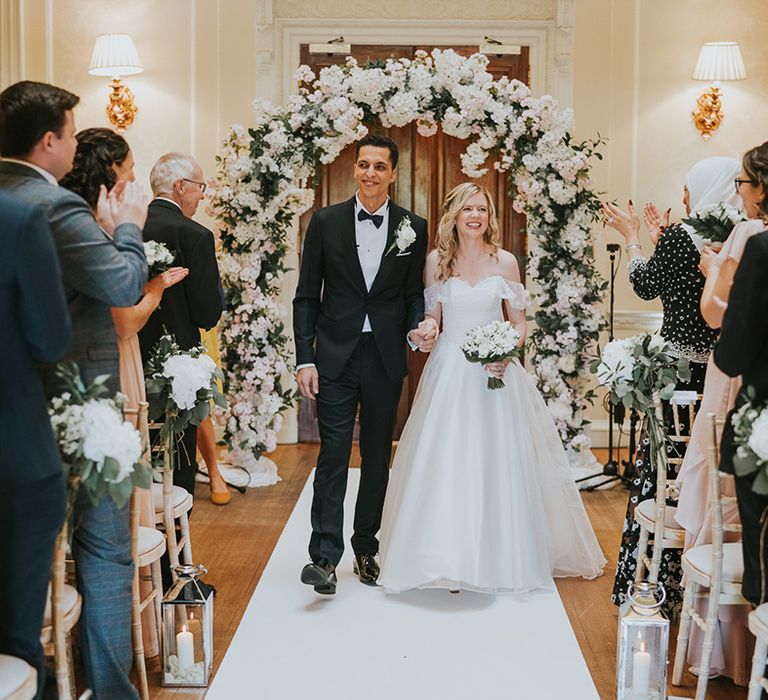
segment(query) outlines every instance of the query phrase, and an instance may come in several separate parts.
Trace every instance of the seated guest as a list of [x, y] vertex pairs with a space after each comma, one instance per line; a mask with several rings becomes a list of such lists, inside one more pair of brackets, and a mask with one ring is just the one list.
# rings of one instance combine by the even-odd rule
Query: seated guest
[[[78, 142], [73, 168], [61, 181], [62, 186], [80, 195], [96, 213], [99, 195], [102, 186], [110, 190], [119, 182], [135, 182], [133, 155], [127, 142], [122, 136], [107, 128], [91, 128], [79, 132], [76, 137]], [[146, 398], [143, 364], [139, 346], [138, 331], [146, 322], [150, 315], [160, 304], [164, 290], [182, 280], [189, 270], [176, 266], [149, 280], [145, 286], [143, 296], [139, 303], [130, 307], [112, 307], [111, 312], [117, 336], [120, 370], [120, 391], [127, 396], [127, 407], [136, 409]], [[142, 613], [144, 650], [148, 657], [159, 654], [159, 641], [156, 637], [155, 611], [153, 606], [147, 606]], [[155, 510], [151, 489], [138, 491], [140, 518], [140, 526], [155, 527]], [[141, 571], [142, 597], [151, 591], [149, 566]]]
[[[192, 219], [206, 189], [201, 167], [191, 156], [170, 152], [160, 158], [151, 170], [150, 181], [155, 199], [150, 203], [143, 240], [163, 243], [175, 255], [177, 263], [189, 270], [188, 276], [165, 293], [162, 306], [155, 310], [139, 333], [142, 357], [147, 361], [154, 346], [166, 330], [173, 335], [182, 351], [201, 344], [200, 328], [208, 330], [217, 324], [223, 309], [223, 301], [220, 278], [216, 258], [213, 233]], [[194, 495], [196, 470], [196, 428], [191, 424], [184, 432], [177, 451], [179, 464], [174, 472], [174, 482]]]
[[[127, 183], [120, 197], [102, 187], [99, 198], [100, 226], [87, 203], [80, 196], [58, 186], [58, 181], [71, 170], [77, 145], [73, 111], [80, 98], [64, 90], [48, 84], [24, 81], [6, 88], [0, 95], [0, 190], [18, 199], [40, 205], [46, 215], [58, 255], [73, 331], [73, 343], [64, 360], [78, 362], [85, 383], [103, 374], [110, 375], [106, 385], [113, 393], [119, 389], [119, 368], [117, 342], [110, 309], [116, 306], [132, 306], [140, 298], [148, 272], [140, 231], [146, 216], [146, 202], [135, 184]], [[77, 571], [77, 587], [83, 599], [80, 627], [87, 684], [98, 698], [130, 699], [139, 697], [128, 676], [132, 665], [131, 620], [133, 568], [128, 506], [118, 509], [111, 497], [103, 497], [95, 504], [82, 492], [75, 505], [72, 549]], [[55, 390], [55, 382], [52, 378], [45, 383]]]
[[[755, 401], [763, 406], [768, 399], [768, 288], [765, 275], [768, 268], [768, 230], [753, 235], [747, 240], [734, 278], [722, 323], [721, 334], [714, 351], [714, 359], [717, 366], [729, 377], [741, 376], [742, 384], [734, 409], [729, 413], [723, 433], [721, 448], [721, 470], [733, 474], [733, 459], [736, 449], [731, 419], [733, 412], [748, 400], [747, 389], [751, 387], [755, 393]], [[752, 492], [753, 476], [735, 478], [737, 499], [743, 529], [742, 538], [744, 565], [742, 592], [745, 598], [755, 605], [763, 604], [768, 598], [768, 572], [760, 565], [768, 555], [765, 533], [768, 497]], [[768, 208], [765, 197], [768, 192], [768, 149], [762, 146], [749, 152], [744, 158], [740, 186], [744, 197], [754, 195], [758, 198], [760, 218], [768, 220]]]
[[[676, 355], [689, 359], [692, 379], [678, 385], [678, 390], [702, 391], [706, 364], [717, 335], [702, 319], [699, 303], [705, 280], [699, 268], [702, 244], [692, 228], [680, 223], [665, 227], [651, 256], [643, 257], [639, 236], [640, 222], [631, 201], [627, 212], [611, 204], [602, 206], [606, 223], [625, 237], [629, 278], [635, 293], [643, 299], [661, 298], [663, 309], [663, 323], [660, 333], [672, 346]], [[626, 599], [628, 584], [634, 580], [636, 556], [640, 530], [634, 519], [634, 510], [639, 502], [656, 497], [656, 466], [650, 460], [650, 442], [647, 435], [642, 434], [635, 460], [638, 474], [631, 485], [612, 598], [614, 604], [621, 605]], [[736, 159], [716, 157], [700, 161], [687, 174], [683, 191], [683, 202], [687, 215], [719, 202], [740, 203], [732, 185], [740, 167]], [[667, 593], [665, 612], [671, 617], [678, 613], [682, 603], [680, 549], [664, 549], [658, 576]], [[668, 433], [672, 430], [671, 408], [665, 401], [662, 408]], [[671, 449], [676, 457], [683, 457], [685, 447], [677, 443]], [[672, 464], [668, 476], [671, 481], [677, 477]], [[684, 433], [689, 429], [686, 416], [682, 416]]]
[[[711, 543], [709, 477], [706, 457], [708, 446], [708, 414], [714, 413], [722, 420], [732, 408], [741, 385], [740, 377], [731, 378], [720, 372], [711, 356], [707, 366], [702, 400], [691, 433], [691, 437], [676, 483], [680, 493], [676, 515], [677, 523], [686, 530], [684, 551], [692, 547]], [[734, 184], [734, 190], [740, 194], [748, 221], [737, 224], [723, 245], [719, 253], [705, 249], [702, 253], [701, 266], [707, 278], [701, 300], [702, 315], [712, 328], [719, 329], [724, 315], [723, 301], [727, 301], [734, 275], [748, 238], [766, 229], [759, 207], [763, 197], [760, 186], [753, 185], [744, 168], [754, 161], [754, 170], [763, 178], [768, 177], [768, 159], [760, 153], [768, 155], [768, 142], [747, 152], [743, 159], [742, 170]], [[750, 671], [752, 636], [747, 627], [747, 605], [721, 605], [718, 613], [719, 621], [710, 664], [711, 671], [727, 676], [739, 685], [747, 685]], [[688, 654], [688, 662], [696, 669], [701, 651], [701, 630], [694, 624]], [[736, 505], [724, 508], [723, 518], [726, 523], [740, 522]], [[720, 482], [724, 493], [735, 496], [735, 484], [724, 478]], [[737, 533], [726, 533], [726, 537], [738, 538]], [[698, 612], [705, 614], [703, 601]]]
[[41, 378], [34, 363], [54, 363], [65, 355], [71, 339], [71, 327], [55, 249], [44, 212], [0, 193], [0, 245], [4, 253], [0, 258], [0, 330], [3, 340], [3, 360], [0, 364], [0, 385], [7, 391], [0, 405], [0, 491], [3, 495], [3, 505], [0, 509], [0, 643], [0, 653], [21, 658], [38, 670], [38, 699], [42, 692], [45, 677], [43, 652], [40, 641], [55, 539], [63, 523], [65, 511], [65, 480], [57, 446], [52, 432]]

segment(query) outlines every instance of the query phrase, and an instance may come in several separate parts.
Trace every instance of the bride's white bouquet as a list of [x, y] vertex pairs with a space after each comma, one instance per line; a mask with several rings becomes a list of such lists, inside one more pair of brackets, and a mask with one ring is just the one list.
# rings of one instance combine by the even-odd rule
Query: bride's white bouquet
[[155, 241], [147, 241], [143, 243], [148, 266], [148, 278], [150, 279], [164, 272], [169, 269], [174, 259], [174, 255], [170, 251], [163, 243]]
[[757, 494], [764, 495], [768, 494], [768, 407], [763, 403], [762, 408], [755, 399], [755, 392], [753, 387], [747, 387], [748, 401], [734, 413], [731, 420], [734, 431], [734, 441], [737, 446], [736, 454], [734, 458], [734, 471], [737, 476], [747, 476], [755, 474], [751, 489]]
[[148, 489], [151, 482], [149, 467], [140, 460], [144, 451], [139, 433], [133, 425], [122, 418], [120, 393], [115, 399], [105, 398], [107, 375], [97, 377], [89, 387], [84, 387], [77, 364], [59, 366], [57, 376], [65, 391], [50, 400], [49, 417], [61, 456], [68, 485], [68, 515], [80, 488], [84, 488], [91, 501], [95, 503], [104, 495], [111, 497], [118, 507], [123, 507], [130, 497], [134, 486]]
[[[476, 327], [467, 332], [466, 336], [461, 348], [468, 361], [485, 365], [515, 358], [520, 355], [521, 350], [519, 346], [520, 334], [509, 321], [494, 321], [486, 325]], [[489, 376], [487, 385], [489, 389], [496, 389], [504, 387], [503, 379]]]

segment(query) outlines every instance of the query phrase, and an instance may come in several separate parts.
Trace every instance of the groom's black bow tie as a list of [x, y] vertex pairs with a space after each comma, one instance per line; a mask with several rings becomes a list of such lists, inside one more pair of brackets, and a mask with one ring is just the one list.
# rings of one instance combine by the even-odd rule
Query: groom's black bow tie
[[382, 224], [384, 219], [383, 215], [377, 214], [372, 214], [368, 213], [365, 209], [361, 208], [358, 212], [357, 217], [358, 221], [371, 220], [373, 224], [376, 228], [380, 228]]

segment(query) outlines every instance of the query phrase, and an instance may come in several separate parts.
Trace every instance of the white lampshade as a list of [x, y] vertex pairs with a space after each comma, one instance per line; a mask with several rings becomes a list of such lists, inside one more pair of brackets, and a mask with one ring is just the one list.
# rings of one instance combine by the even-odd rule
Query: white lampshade
[[132, 75], [144, 71], [135, 46], [131, 37], [126, 34], [105, 34], [97, 37], [93, 50], [90, 67], [88, 72], [92, 75], [110, 77]]
[[701, 50], [696, 67], [693, 74], [693, 79], [708, 81], [742, 80], [746, 78], [746, 73], [740, 49], [736, 42], [712, 42], [705, 43]]

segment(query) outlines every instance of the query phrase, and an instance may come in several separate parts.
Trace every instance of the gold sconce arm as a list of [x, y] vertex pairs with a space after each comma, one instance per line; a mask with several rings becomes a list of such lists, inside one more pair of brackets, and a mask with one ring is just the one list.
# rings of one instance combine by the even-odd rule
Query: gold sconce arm
[[134, 102], [134, 95], [128, 86], [123, 83], [120, 77], [114, 77], [111, 82], [110, 86], [111, 90], [106, 111], [108, 117], [118, 133], [124, 132], [133, 122], [138, 109]]
[[694, 123], [696, 127], [700, 132], [704, 140], [708, 140], [713, 132], [718, 129], [724, 117], [721, 108], [721, 92], [719, 87], [713, 86], [700, 95], [697, 101], [697, 108], [692, 114]]

